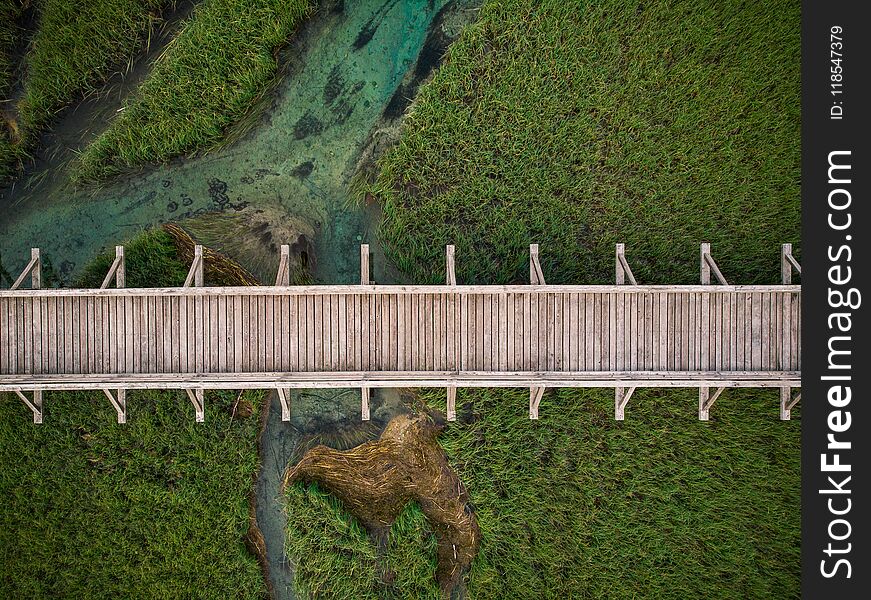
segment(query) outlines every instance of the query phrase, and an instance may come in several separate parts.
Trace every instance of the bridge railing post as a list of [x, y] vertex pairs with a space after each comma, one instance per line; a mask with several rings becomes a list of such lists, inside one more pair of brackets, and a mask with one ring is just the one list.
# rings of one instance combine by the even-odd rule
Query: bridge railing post
[[539, 259], [539, 244], [530, 244], [530, 283], [533, 285], [546, 285], [545, 280]]
[[201, 388], [197, 388], [193, 390], [189, 388], [185, 389], [185, 390], [189, 398], [195, 409], [196, 422], [204, 422], [204, 390]]
[[289, 255], [290, 247], [286, 244], [282, 244], [280, 247], [280, 260], [275, 283], [276, 286], [289, 286]]
[[41, 288], [41, 257], [39, 248], [31, 248], [31, 258], [27, 265], [16, 280], [13, 283], [10, 289], [16, 291], [24, 281], [29, 273], [31, 276], [31, 285], [32, 289], [37, 289]]
[[21, 390], [16, 389], [14, 392], [33, 413], [33, 424], [41, 424], [43, 421], [43, 390], [34, 390], [32, 400], [25, 395]]
[[182, 287], [190, 287], [192, 283], [195, 287], [202, 287], [204, 282], [204, 268], [203, 245], [195, 245], [194, 252], [194, 258], [190, 268], [189, 272], [185, 281]]
[[116, 246], [116, 256], [99, 289], [106, 289], [114, 276], [117, 288], [119, 289], [125, 287], [126, 282], [124, 246]]
[[117, 389], [117, 399], [109, 389], [103, 389], [104, 393], [110, 401], [117, 414], [117, 422], [120, 424], [126, 424], [126, 389]]

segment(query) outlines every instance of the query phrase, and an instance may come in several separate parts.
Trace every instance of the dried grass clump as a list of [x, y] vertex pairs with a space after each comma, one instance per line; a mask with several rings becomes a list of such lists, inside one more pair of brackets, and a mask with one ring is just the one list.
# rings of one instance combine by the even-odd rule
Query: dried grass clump
[[[204, 256], [204, 278], [211, 284], [221, 286], [260, 285], [259, 281], [248, 271], [244, 267], [206, 246], [203, 250]], [[184, 229], [173, 223], [166, 223], [162, 227], [173, 239], [177, 248], [179, 260], [188, 263], [193, 262], [195, 241]]]
[[412, 415], [404, 414], [393, 417], [378, 440], [365, 443], [347, 451], [339, 451], [323, 446], [317, 446], [308, 451], [296, 465], [287, 470], [284, 481], [285, 487], [299, 481], [318, 484], [340, 499], [351, 514], [375, 537], [386, 537], [391, 525], [410, 501], [417, 501], [436, 535], [438, 560], [436, 579], [446, 598], [459, 581], [463, 570], [469, 566], [476, 553], [480, 539], [480, 530], [475, 517], [468, 505], [468, 495], [457, 475], [451, 470], [437, 437], [444, 427], [443, 419], [425, 413]]

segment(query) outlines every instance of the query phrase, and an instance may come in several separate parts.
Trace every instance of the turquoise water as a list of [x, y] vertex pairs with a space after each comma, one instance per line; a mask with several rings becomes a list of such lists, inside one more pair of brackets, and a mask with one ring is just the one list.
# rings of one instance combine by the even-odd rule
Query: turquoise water
[[[395, 134], [398, 115], [408, 103], [399, 97], [413, 94], [443, 46], [474, 14], [474, 1], [450, 3], [445, 0], [360, 0], [356, 2], [326, 2], [294, 40], [284, 57], [288, 71], [262, 118], [248, 134], [229, 147], [195, 159], [179, 161], [116, 180], [99, 189], [75, 190], [63, 165], [35, 174], [0, 195], [0, 257], [6, 270], [14, 274], [26, 264], [32, 246], [39, 246], [66, 283], [96, 254], [160, 223], [189, 219], [210, 211], [261, 211], [260, 216], [276, 221], [303, 222], [306, 238], [313, 233], [314, 257], [311, 262], [314, 279], [324, 283], [355, 283], [359, 281], [359, 243], [371, 243], [376, 281], [390, 283], [376, 240], [378, 207], [363, 208], [349, 202], [351, 178], [372, 135]], [[378, 428], [404, 407], [397, 392], [377, 390], [372, 397], [373, 427], [360, 429], [360, 396], [357, 390], [294, 392], [290, 423], [281, 422], [277, 399], [271, 394], [271, 408], [260, 441], [261, 466], [256, 484], [257, 520], [266, 544], [269, 578], [276, 598], [292, 598], [293, 566], [283, 552], [286, 518], [280, 493], [281, 478], [302, 436], [337, 430], [377, 436]], [[296, 241], [273, 239], [274, 244]]]
[[195, 159], [152, 169], [96, 190], [74, 190], [65, 169], [50, 171], [28, 192], [29, 182], [19, 182], [15, 191], [0, 202], [0, 255], [7, 270], [14, 273], [26, 263], [30, 246], [39, 246], [67, 282], [93, 255], [161, 222], [181, 220], [203, 212], [277, 203], [315, 228], [315, 277], [325, 282], [344, 283], [359, 280], [359, 244], [374, 241], [372, 224], [365, 211], [348, 207], [348, 185], [361, 149], [408, 69], [415, 63], [434, 17], [446, 2], [422, 0], [360, 0], [323, 8], [293, 43], [290, 73], [279, 86], [271, 108], [251, 133], [229, 148]]

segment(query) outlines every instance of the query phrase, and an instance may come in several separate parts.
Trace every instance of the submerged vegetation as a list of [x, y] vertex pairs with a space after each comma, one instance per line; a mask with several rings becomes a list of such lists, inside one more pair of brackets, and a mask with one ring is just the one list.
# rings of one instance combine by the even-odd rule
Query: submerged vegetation
[[[698, 243], [710, 241], [725, 276], [738, 283], [777, 282], [779, 244], [799, 236], [799, 4], [645, 3], [510, 0], [485, 2], [478, 19], [450, 49], [446, 62], [413, 105], [399, 143], [382, 159], [380, 176], [369, 190], [384, 208], [380, 236], [389, 257], [416, 283], [442, 283], [444, 243], [457, 244], [457, 276], [462, 283], [502, 283], [528, 280], [528, 243], [538, 242], [548, 283], [609, 283], [613, 277], [613, 243], [626, 242], [630, 262], [641, 283], [692, 283], [698, 281]], [[458, 420], [440, 438], [451, 464], [468, 489], [482, 533], [480, 551], [465, 579], [468, 598], [636, 597], [798, 597], [800, 577], [800, 422], [779, 422], [777, 394], [769, 390], [729, 390], [720, 398], [709, 423], [698, 422], [696, 390], [637, 390], [623, 422], [614, 421], [612, 390], [566, 389], [545, 393], [538, 422], [527, 419], [528, 390], [461, 390], [458, 399]], [[437, 597], [434, 548], [423, 530], [394, 525], [391, 535], [408, 545], [401, 557], [378, 549], [350, 519], [344, 507], [318, 490], [290, 490], [288, 554], [301, 562], [295, 580], [301, 597]], [[443, 408], [444, 391], [421, 393], [430, 405]], [[383, 580], [387, 568], [405, 580]]]
[[162, 161], [180, 154], [216, 144], [222, 138], [225, 128], [245, 114], [277, 72], [276, 48], [285, 43], [313, 8], [313, 0], [203, 0], [172, 44], [167, 48], [137, 92], [111, 126], [86, 149], [81, 157], [79, 177], [84, 180], [100, 178], [149, 161]]
[[[264, 598], [267, 590], [257, 559], [246, 549], [250, 523], [249, 497], [258, 463], [257, 442], [262, 392], [209, 392], [206, 397], [206, 422], [195, 423], [193, 408], [182, 391], [129, 391], [127, 425], [118, 425], [109, 402], [98, 392], [46, 392], [44, 423], [35, 427], [25, 406], [11, 394], [0, 394], [0, 521], [0, 596], [5, 598], [72, 597], [141, 597]], [[126, 245], [127, 285], [135, 287], [182, 285], [188, 268], [173, 237], [159, 229], [146, 232]], [[78, 285], [97, 288], [113, 258], [105, 253], [86, 269]]]

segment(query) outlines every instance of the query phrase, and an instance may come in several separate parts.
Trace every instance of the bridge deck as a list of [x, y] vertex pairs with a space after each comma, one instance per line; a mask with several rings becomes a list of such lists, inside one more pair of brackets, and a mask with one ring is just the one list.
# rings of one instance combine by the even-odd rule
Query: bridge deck
[[399, 372], [708, 372], [728, 379], [733, 372], [800, 371], [800, 288], [796, 286], [550, 286], [470, 287], [320, 286], [316, 287], [210, 288], [94, 290], [47, 290], [0, 292], [0, 375], [77, 375], [106, 374], [315, 373], [388, 371]]
[[[733, 387], [738, 386], [799, 387], [801, 363], [800, 285], [728, 286], [711, 258], [707, 259], [723, 285], [661, 286], [625, 285], [597, 286], [544, 286], [536, 250], [531, 267], [533, 286], [368, 286], [367, 250], [362, 285], [320, 286], [204, 287], [78, 290], [62, 289], [0, 290], [0, 390], [82, 389], [179, 387], [183, 388], [445, 386], [607, 386], [616, 387], [659, 386]], [[199, 249], [188, 282], [202, 283], [202, 255]], [[618, 246], [617, 268], [635, 282]], [[123, 251], [119, 249], [120, 265], [119, 283], [123, 283]], [[451, 261], [447, 281], [453, 281]]]

